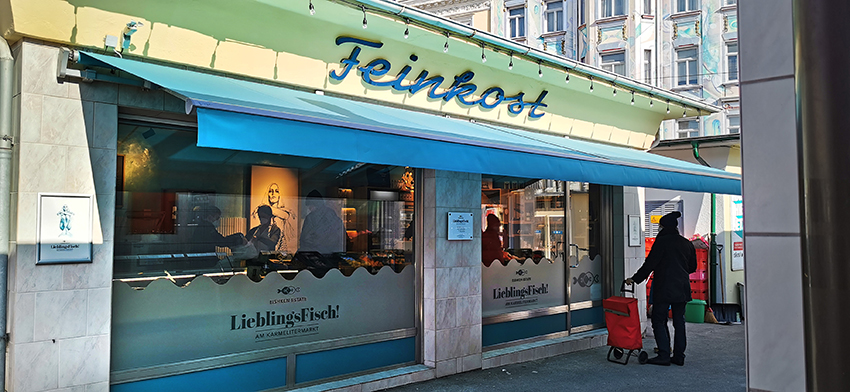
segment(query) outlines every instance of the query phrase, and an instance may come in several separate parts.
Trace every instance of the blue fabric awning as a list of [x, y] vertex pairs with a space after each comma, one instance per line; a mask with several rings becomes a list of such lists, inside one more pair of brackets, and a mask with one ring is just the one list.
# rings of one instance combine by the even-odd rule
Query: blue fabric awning
[[424, 113], [299, 91], [277, 86], [91, 53], [82, 53], [82, 61], [119, 69], [155, 84], [186, 101], [187, 111], [195, 108], [198, 119], [198, 146], [412, 167], [484, 174], [587, 182], [609, 185], [632, 186], [727, 194], [741, 194], [739, 175], [641, 151], [455, 119]]

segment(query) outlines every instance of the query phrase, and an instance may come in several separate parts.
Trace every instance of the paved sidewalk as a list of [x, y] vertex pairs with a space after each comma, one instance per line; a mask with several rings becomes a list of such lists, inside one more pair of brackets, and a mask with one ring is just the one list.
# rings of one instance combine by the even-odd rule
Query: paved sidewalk
[[[408, 385], [388, 390], [394, 392], [427, 391], [434, 392], [485, 391], [489, 392], [548, 391], [617, 391], [640, 390], [657, 392], [664, 391], [746, 391], [744, 331], [744, 325], [695, 324], [687, 323], [688, 345], [686, 352], [686, 362], [684, 367], [673, 365], [669, 367], [639, 364], [635, 357], [625, 366], [606, 361], [607, 346], [524, 363], [464, 373], [420, 383]], [[653, 356], [654, 341], [651, 335], [644, 340], [644, 348]], [[669, 324], [671, 335], [674, 328]]]

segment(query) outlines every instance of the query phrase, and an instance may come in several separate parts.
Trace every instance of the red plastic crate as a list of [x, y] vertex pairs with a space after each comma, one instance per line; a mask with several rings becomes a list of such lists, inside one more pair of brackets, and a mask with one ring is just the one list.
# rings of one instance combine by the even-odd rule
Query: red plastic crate
[[707, 270], [708, 262], [708, 249], [696, 249], [697, 270]]
[[691, 281], [692, 280], [706, 280], [706, 276], [707, 272], [705, 269], [698, 269], [697, 271], [689, 275]]
[[705, 290], [693, 290], [691, 291], [692, 299], [705, 300], [707, 301], [708, 299], [707, 291]]

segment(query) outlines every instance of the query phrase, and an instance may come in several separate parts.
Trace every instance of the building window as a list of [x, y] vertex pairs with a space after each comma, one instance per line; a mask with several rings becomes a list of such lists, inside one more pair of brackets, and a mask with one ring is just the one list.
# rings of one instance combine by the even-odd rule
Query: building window
[[740, 114], [727, 114], [727, 128], [729, 134], [740, 134]]
[[699, 0], [677, 0], [677, 5], [676, 12], [683, 12], [694, 11], [699, 9]]
[[692, 85], [697, 85], [697, 67], [698, 53], [696, 48], [692, 48], [690, 49], [678, 50], [676, 53], [676, 59], [677, 85], [679, 86]]
[[677, 138], [685, 138], [696, 137], [700, 136], [700, 132], [699, 123], [696, 119], [690, 118], [692, 119], [688, 119], [677, 121]]
[[732, 43], [727, 43], [726, 46], [727, 70], [727, 81], [738, 81], [738, 45], [736, 41]]
[[644, 50], [644, 75], [645, 83], [652, 84], [652, 50]]
[[654, 0], [644, 0], [643, 5], [643, 10], [645, 15], [651, 15], [652, 13], [652, 1]]
[[601, 68], [614, 73], [625, 76], [626, 72], [625, 65], [625, 52], [620, 52], [618, 53], [601, 55]]
[[518, 8], [514, 8], [509, 10], [508, 21], [510, 38], [518, 38], [525, 37], [525, 8], [522, 7]]
[[564, 30], [564, 6], [563, 1], [560, 0], [556, 1], [551, 1], [546, 4], [545, 18], [546, 24], [546, 32], [555, 32]]
[[585, 15], [586, 11], [585, 4], [585, 0], [579, 0], [578, 5], [578, 12], [579, 26], [584, 25], [585, 23]]
[[616, 16], [625, 15], [625, 0], [601, 0], [601, 17], [603, 18]]
[[725, 5], [735, 5], [737, 4], [737, 0], [725, 0]]

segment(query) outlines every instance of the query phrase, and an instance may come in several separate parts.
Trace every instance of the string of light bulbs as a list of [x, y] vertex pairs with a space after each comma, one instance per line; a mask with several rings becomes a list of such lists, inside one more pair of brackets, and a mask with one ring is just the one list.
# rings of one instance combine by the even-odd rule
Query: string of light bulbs
[[[360, 9], [363, 15], [362, 28], [368, 29], [367, 8], [365, 5], [353, 3], [345, 0], [336, 0], [338, 1]], [[410, 33], [410, 26], [411, 22], [410, 18], [404, 17], [403, 19], [405, 26], [403, 38], [408, 40]], [[486, 46], [485, 41], [477, 40], [481, 48], [481, 59], [482, 63], [486, 63], [488, 59], [486, 55]], [[451, 37], [451, 33], [447, 30], [442, 30], [446, 38], [443, 48], [443, 52], [447, 53], [449, 49], [449, 41]], [[706, 72], [687, 76], [727, 75], [732, 72]], [[538, 58], [536, 62], [538, 66], [538, 77], [543, 78], [543, 64], [544, 60]], [[513, 65], [514, 51], [508, 50], [509, 61], [507, 69], [512, 71]], [[571, 75], [569, 67], [563, 65], [565, 76], [565, 83], [569, 84]], [[590, 82], [589, 91], [594, 92], [594, 75], [584, 74]], [[649, 100], [649, 106], [653, 108], [655, 96], [650, 92], [643, 93]], [[308, 0], [308, 9], [311, 15], [315, 15], [316, 10], [312, 0]], [[612, 89], [612, 95], [617, 96], [617, 89], [616, 78], [610, 81]], [[622, 88], [629, 91], [631, 96], [630, 102], [631, 106], [635, 104], [634, 97], [637, 92], [633, 89], [628, 89]], [[654, 78], [658, 80], [671, 79], [676, 79], [680, 76], [663, 76]], [[385, 14], [393, 14], [398, 18], [405, 8], [397, 13], [393, 13], [384, 11]], [[683, 117], [687, 117], [687, 107], [682, 103], [683, 113]], [[529, 46], [524, 55], [527, 58], [532, 49]], [[670, 99], [666, 100], [667, 105], [666, 112], [669, 114]], [[697, 108], [699, 116], [702, 116], [701, 109]], [[499, 53], [499, 51], [493, 46], [492, 51]], [[372, 11], [383, 12], [380, 10], [369, 10]], [[474, 33], [466, 38], [471, 38]], [[577, 67], [573, 67], [574, 72]]]

